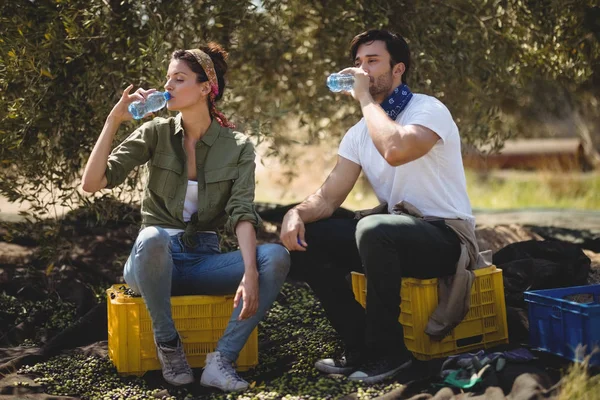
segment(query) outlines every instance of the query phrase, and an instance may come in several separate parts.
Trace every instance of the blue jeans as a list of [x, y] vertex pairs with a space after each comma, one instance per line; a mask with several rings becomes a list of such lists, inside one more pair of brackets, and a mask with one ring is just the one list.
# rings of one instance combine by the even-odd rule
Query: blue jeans
[[[142, 296], [152, 320], [154, 336], [157, 342], [167, 342], [178, 336], [171, 314], [170, 295], [223, 295], [235, 293], [244, 274], [244, 264], [240, 250], [221, 255], [217, 234], [211, 233], [197, 233], [197, 246], [193, 248], [185, 246], [181, 240], [181, 233], [171, 236], [161, 227], [149, 227], [143, 229], [139, 234], [124, 268], [124, 278], [131, 289]], [[218, 342], [216, 350], [229, 360], [235, 362], [252, 331], [263, 317], [276, 298], [288, 274], [290, 263], [289, 253], [283, 246], [276, 244], [257, 245], [256, 257], [259, 280], [259, 304], [257, 312], [252, 317], [241, 321], [237, 320], [243, 305], [242, 300], [234, 310], [224, 333]]]

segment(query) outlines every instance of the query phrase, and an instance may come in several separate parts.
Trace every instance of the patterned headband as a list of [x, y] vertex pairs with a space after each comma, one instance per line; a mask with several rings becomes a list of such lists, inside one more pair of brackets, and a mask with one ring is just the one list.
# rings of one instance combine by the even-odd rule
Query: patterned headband
[[236, 126], [230, 123], [222, 113], [216, 109], [215, 103], [215, 99], [219, 92], [218, 82], [213, 62], [209, 55], [200, 49], [185, 50], [193, 55], [204, 71], [208, 79], [211, 89], [210, 95], [209, 110], [210, 114], [218, 121], [221, 126], [233, 128]]

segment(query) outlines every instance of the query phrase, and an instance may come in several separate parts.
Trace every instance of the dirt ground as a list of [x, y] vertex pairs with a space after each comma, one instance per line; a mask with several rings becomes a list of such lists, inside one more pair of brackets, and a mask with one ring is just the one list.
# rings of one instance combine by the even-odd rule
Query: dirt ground
[[[583, 249], [586, 254], [592, 261], [592, 268], [600, 269], [600, 211], [594, 211], [531, 209], [493, 211], [489, 210], [474, 210], [477, 224], [477, 231], [479, 243], [482, 249], [489, 249], [494, 252], [510, 243], [533, 239], [540, 240], [544, 239], [536, 231], [543, 232], [555, 238], [585, 245]], [[35, 247], [0, 240], [0, 265], [23, 265], [30, 261], [32, 255], [35, 251]], [[0, 222], [12, 222], [23, 220], [17, 213], [25, 206], [10, 203], [0, 197]], [[268, 241], [277, 241], [276, 232], [279, 226], [266, 224], [264, 233]], [[87, 246], [95, 248], [101, 243], [110, 242], [110, 237], [103, 238], [96, 236], [97, 244], [87, 242]], [[135, 239], [135, 230], [132, 236], [125, 238], [126, 244]], [[75, 242], [74, 252], [83, 255], [82, 251]], [[119, 236], [116, 232], [108, 234]], [[85, 221], [81, 221], [81, 225], [85, 225]], [[85, 261], [93, 262], [92, 258]]]
[[[122, 281], [122, 266], [137, 235], [137, 223], [139, 216], [134, 208], [122, 204], [119, 214], [127, 217], [108, 221], [100, 227], [89, 223], [95, 220], [93, 215], [79, 212], [69, 213], [62, 224], [60, 235], [63, 239], [56, 261], [50, 267], [45, 261], [39, 245], [44, 226], [22, 227], [21, 231], [13, 232], [13, 240], [7, 240], [8, 228], [2, 227], [1, 222], [15, 221], [15, 215], [0, 214], [0, 290], [10, 295], [29, 300], [42, 299], [48, 292], [57, 293], [61, 299], [77, 304], [76, 316], [83, 316], [97, 301], [89, 286], [100, 286]], [[533, 240], [558, 239], [579, 244], [592, 262], [592, 270], [589, 276], [589, 283], [600, 283], [600, 212], [532, 210], [511, 210], [513, 211], [476, 213], [478, 241], [481, 249], [488, 249], [495, 252], [511, 243]], [[59, 330], [44, 332], [44, 336], [36, 335], [36, 325], [41, 319], [28, 324], [15, 326], [0, 313], [1, 330], [0, 347], [10, 347], [32, 338], [44, 340]], [[264, 230], [259, 233], [259, 242], [273, 242], [278, 240], [278, 223], [266, 221]], [[37, 315], [43, 320], [47, 311], [43, 309]]]

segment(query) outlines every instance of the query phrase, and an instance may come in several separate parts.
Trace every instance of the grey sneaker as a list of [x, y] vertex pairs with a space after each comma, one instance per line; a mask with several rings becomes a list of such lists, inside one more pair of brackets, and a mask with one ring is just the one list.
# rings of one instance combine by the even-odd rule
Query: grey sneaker
[[169, 383], [176, 386], [185, 385], [192, 383], [194, 379], [193, 373], [189, 365], [185, 356], [181, 340], [179, 339], [176, 347], [173, 347], [163, 344], [156, 343], [158, 358], [160, 362], [164, 379]]
[[207, 354], [206, 363], [200, 382], [202, 386], [219, 388], [223, 391], [228, 392], [242, 391], [248, 388], [249, 384], [238, 375], [231, 362], [223, 357], [217, 350], [215, 352]]
[[329, 374], [337, 374], [348, 375], [355, 371], [362, 363], [364, 356], [364, 351], [346, 350], [340, 357], [320, 359], [315, 362], [315, 367], [318, 371]]
[[355, 370], [347, 379], [351, 381], [362, 381], [368, 384], [373, 384], [378, 383], [397, 374], [401, 371], [411, 366], [412, 360], [409, 355], [397, 356], [399, 357], [389, 356], [377, 359], [371, 359]]

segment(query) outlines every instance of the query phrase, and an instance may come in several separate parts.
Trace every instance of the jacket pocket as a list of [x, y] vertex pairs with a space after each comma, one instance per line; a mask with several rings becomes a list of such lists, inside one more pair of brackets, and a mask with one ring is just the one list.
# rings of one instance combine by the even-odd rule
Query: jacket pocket
[[148, 187], [157, 194], [164, 197], [173, 198], [175, 194], [180, 177], [183, 171], [183, 166], [177, 157], [173, 155], [159, 152], [155, 154], [151, 161]]
[[239, 175], [238, 166], [228, 166], [205, 172], [205, 177], [208, 202], [209, 207], [224, 207], [231, 194], [231, 189], [234, 181], [238, 178]]

